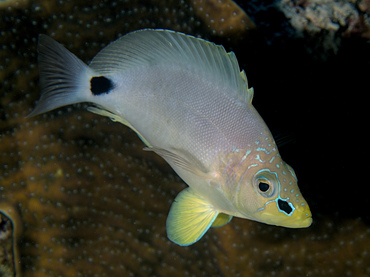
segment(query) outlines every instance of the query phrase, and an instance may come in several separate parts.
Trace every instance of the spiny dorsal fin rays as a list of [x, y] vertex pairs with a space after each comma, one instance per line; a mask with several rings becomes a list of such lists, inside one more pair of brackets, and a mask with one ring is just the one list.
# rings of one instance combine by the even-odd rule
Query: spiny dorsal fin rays
[[168, 30], [160, 30], [146, 29], [130, 33], [116, 40], [100, 51], [92, 61], [89, 67], [103, 76], [108, 76], [118, 72], [123, 72], [127, 70], [138, 70], [142, 67], [145, 67], [156, 64], [177, 65], [192, 71], [196, 71], [198, 75], [202, 75], [217, 80], [222, 84], [230, 88], [226, 93], [236, 93], [238, 98], [249, 103], [253, 97], [248, 87], [247, 77], [240, 70], [238, 62], [233, 52], [227, 53], [223, 47], [199, 38]]
[[243, 69], [240, 73], [240, 76], [244, 81], [246, 85], [247, 93], [242, 94], [241, 97], [244, 97], [244, 101], [247, 103], [251, 103], [253, 99], [254, 94], [254, 90], [253, 87], [249, 88], [248, 89], [248, 84], [247, 77], [244, 70]]

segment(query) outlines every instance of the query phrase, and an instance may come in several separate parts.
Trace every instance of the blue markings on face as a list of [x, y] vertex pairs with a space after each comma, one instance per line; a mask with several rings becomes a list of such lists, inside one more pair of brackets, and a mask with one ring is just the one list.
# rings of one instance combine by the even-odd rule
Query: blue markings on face
[[270, 203], [275, 202], [276, 202], [277, 206], [279, 211], [282, 212], [287, 215], [290, 216], [292, 215], [295, 209], [295, 208], [291, 203], [287, 201], [290, 198], [286, 199], [282, 199], [280, 196], [275, 199], [267, 202], [264, 206], [258, 209], [257, 211], [261, 211], [264, 210], [265, 206]]
[[114, 87], [114, 86], [113, 82], [109, 79], [103, 76], [98, 76], [96, 77], [92, 77], [90, 81], [90, 89], [93, 95], [95, 96], [100, 95], [104, 93], [105, 94], [109, 93]]
[[266, 148], [259, 147], [255, 150], [258, 152], [261, 151], [267, 154], [268, 155], [272, 154], [271, 153], [276, 151], [276, 148], [272, 148], [269, 152]]
[[[269, 203], [276, 202], [277, 207], [279, 211], [289, 216], [291, 216], [293, 213], [295, 209], [294, 205], [290, 202], [288, 201], [289, 197], [285, 199], [281, 198], [280, 194], [281, 190], [281, 186], [277, 172], [273, 172], [268, 169], [264, 169], [257, 172], [257, 174], [259, 174], [263, 172], [268, 172], [271, 174], [275, 175], [278, 188], [276, 188], [278, 191], [278, 196], [273, 200], [268, 201], [265, 205], [257, 210], [258, 212], [264, 210], [264, 209]], [[290, 192], [293, 193], [295, 189], [291, 189]], [[258, 178], [262, 179], [265, 177], [260, 176]], [[275, 165], [279, 168], [279, 164]], [[284, 187], [284, 191], [287, 191], [286, 187], [285, 189]], [[292, 182], [289, 183], [292, 184]]]
[[279, 211], [280, 211], [288, 215], [289, 217], [292, 214], [295, 208], [294, 207], [290, 202], [283, 200], [279, 198], [277, 200], [277, 204]]
[[263, 162], [260, 157], [260, 155], [257, 155], [255, 159], [261, 162], [262, 164]]
[[242, 158], [242, 160], [245, 160], [247, 156], [251, 153], [251, 150], [247, 150], [245, 154]]

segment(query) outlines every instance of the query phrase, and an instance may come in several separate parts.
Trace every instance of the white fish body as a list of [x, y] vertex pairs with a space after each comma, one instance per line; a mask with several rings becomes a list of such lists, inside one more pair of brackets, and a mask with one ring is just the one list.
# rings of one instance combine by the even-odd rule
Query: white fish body
[[306, 202], [300, 194], [293, 170], [282, 161], [272, 136], [264, 122], [252, 105], [253, 89], [249, 89], [244, 71], [241, 72], [234, 53], [226, 53], [223, 47], [194, 37], [166, 30], [151, 30], [147, 29], [131, 33], [120, 38], [101, 50], [88, 66], [59, 44], [45, 35], [40, 35], [39, 50], [40, 81], [42, 93], [41, 98], [35, 109], [30, 115], [36, 115], [62, 106], [80, 102], [90, 102], [96, 105], [88, 110], [111, 118], [135, 130], [149, 149], [162, 156], [189, 186], [177, 196], [171, 208], [167, 222], [168, 238], [180, 245], [188, 245], [198, 241], [211, 226], [222, 226], [235, 216], [287, 227], [308, 227], [312, 221], [310, 211]]

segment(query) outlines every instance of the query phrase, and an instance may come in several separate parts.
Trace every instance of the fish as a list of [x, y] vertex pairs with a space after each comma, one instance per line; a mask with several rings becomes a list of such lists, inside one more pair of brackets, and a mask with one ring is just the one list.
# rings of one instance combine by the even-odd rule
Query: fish
[[87, 110], [127, 126], [136, 132], [145, 145], [144, 150], [154, 152], [164, 159], [188, 186], [176, 196], [171, 206], [166, 222], [167, 237], [173, 242], [181, 246], [191, 245], [200, 240], [210, 227], [220, 227], [230, 222], [233, 216], [268, 224], [291, 228], [303, 228], [311, 226], [312, 218], [309, 206], [300, 191], [294, 169], [282, 160], [275, 141], [267, 126], [252, 104], [254, 89], [249, 87], [245, 71], [240, 69], [236, 56], [233, 52], [227, 52], [223, 46], [175, 31], [162, 29], [144, 29], [129, 33], [108, 44], [87, 65], [55, 40], [44, 34], [39, 34], [38, 57], [41, 97], [28, 117], [35, 116], [68, 105], [84, 102], [90, 103]]

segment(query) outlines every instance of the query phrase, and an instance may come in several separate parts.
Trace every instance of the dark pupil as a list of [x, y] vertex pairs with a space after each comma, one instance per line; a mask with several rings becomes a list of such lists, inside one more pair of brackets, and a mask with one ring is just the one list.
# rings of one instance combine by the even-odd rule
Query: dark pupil
[[264, 182], [260, 182], [259, 185], [259, 187], [260, 191], [265, 192], [270, 188], [270, 185]]

